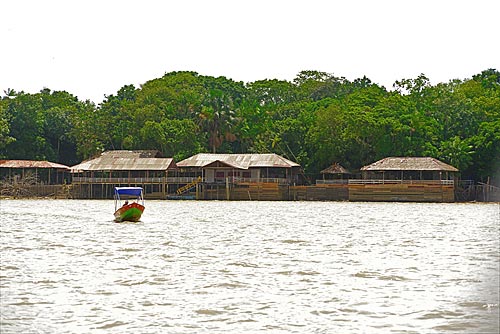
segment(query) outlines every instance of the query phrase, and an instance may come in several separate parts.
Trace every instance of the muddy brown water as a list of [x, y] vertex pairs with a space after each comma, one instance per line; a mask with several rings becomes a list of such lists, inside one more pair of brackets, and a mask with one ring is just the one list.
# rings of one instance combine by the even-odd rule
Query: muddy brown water
[[390, 333], [499, 333], [499, 246], [500, 208], [498, 204], [427, 204], [405, 203], [293, 202], [166, 201], [149, 201], [140, 223], [113, 223], [113, 201], [47, 200], [0, 200], [0, 333]]

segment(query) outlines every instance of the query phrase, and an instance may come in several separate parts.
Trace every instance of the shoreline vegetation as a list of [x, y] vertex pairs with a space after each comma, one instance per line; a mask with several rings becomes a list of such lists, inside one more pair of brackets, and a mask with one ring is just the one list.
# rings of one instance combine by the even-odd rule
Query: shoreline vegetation
[[22, 177], [18, 175], [2, 178], [0, 185], [0, 199], [72, 199], [71, 190], [72, 185], [64, 183], [62, 184], [56, 184], [46, 185], [41, 183], [37, 175], [31, 171], [27, 171]]
[[225, 77], [202, 76], [195, 72], [172, 72], [146, 82], [139, 87], [124, 85], [116, 94], [107, 96], [99, 106], [90, 101], [81, 101], [71, 93], [45, 88], [35, 95], [7, 88], [0, 100], [0, 159], [48, 160], [71, 166], [107, 150], [158, 150], [166, 157], [171, 157], [178, 161], [200, 152], [227, 153], [276, 153], [300, 164], [310, 179], [317, 179], [320, 171], [336, 161], [351, 171], [388, 156], [432, 156], [460, 169], [462, 180], [487, 181], [498, 186], [500, 175], [500, 71], [489, 69], [470, 77], [433, 85], [423, 73], [416, 78], [397, 80], [389, 90], [365, 77], [353, 80], [318, 71], [301, 71], [293, 81], [266, 79], [249, 83], [237, 82]]

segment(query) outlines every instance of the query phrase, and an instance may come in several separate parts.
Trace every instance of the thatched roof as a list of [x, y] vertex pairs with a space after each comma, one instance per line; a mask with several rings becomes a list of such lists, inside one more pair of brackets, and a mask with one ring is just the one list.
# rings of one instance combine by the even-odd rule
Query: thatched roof
[[176, 165], [172, 158], [164, 158], [150, 157], [158, 155], [158, 151], [108, 151], [102, 153], [99, 157], [85, 161], [75, 166], [71, 167], [71, 172], [74, 173], [85, 171], [99, 171], [132, 170], [145, 170], [164, 171], [168, 169], [175, 169]]
[[177, 163], [177, 167], [195, 167], [202, 168], [214, 163], [215, 162], [220, 162], [231, 167], [239, 169], [247, 169], [253, 167], [278, 167], [285, 168], [300, 167], [300, 165], [294, 162], [275, 154], [212, 154], [200, 153]]
[[388, 157], [361, 168], [362, 171], [437, 171], [458, 172], [458, 169], [434, 158], [428, 157]]
[[68, 170], [69, 168], [68, 166], [57, 163], [47, 161], [27, 160], [0, 160], [0, 168], [20, 168], [18, 169], [26, 168], [55, 169]]
[[322, 174], [350, 174], [350, 172], [338, 163], [333, 163], [333, 164], [320, 172]]

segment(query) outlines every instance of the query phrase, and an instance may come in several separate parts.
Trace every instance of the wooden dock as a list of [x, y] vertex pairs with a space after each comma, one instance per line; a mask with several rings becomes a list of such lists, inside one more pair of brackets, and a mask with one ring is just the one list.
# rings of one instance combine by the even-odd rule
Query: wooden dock
[[223, 184], [200, 184], [197, 191], [196, 196], [194, 190], [191, 194], [197, 199], [208, 200], [266, 201], [281, 201], [285, 200], [300, 201], [371, 201], [428, 202], [455, 202], [453, 181], [414, 181], [410, 182], [397, 180], [349, 180], [353, 182], [319, 184], [308, 186], [294, 186], [284, 185], [274, 182], [243, 182]]
[[[242, 182], [210, 183], [198, 182], [184, 195], [201, 200], [228, 200], [251, 201], [282, 201], [286, 200], [299, 201], [383, 201], [418, 202], [455, 202], [455, 186], [452, 180], [405, 181], [397, 180], [350, 180], [345, 182], [329, 183], [320, 183], [308, 186], [295, 186], [283, 184], [276, 182]], [[112, 198], [112, 184], [75, 184], [70, 187], [72, 191], [43, 191], [44, 194], [60, 197], [64, 193], [66, 198]], [[163, 187], [154, 187], [146, 184], [147, 190], [145, 197], [149, 199], [166, 199], [170, 195], [174, 195], [179, 188], [178, 184], [167, 184]]]
[[228, 186], [219, 184], [215, 185], [203, 185], [200, 195], [200, 199], [229, 200], [242, 200], [271, 201], [288, 200], [288, 187], [275, 182], [250, 183], [242, 182], [240, 183], [235, 183]]
[[349, 193], [347, 184], [318, 184], [314, 186], [290, 186], [290, 200], [318, 201], [347, 201]]
[[405, 183], [386, 182], [384, 183], [349, 183], [349, 201], [388, 201], [411, 202], [454, 202], [454, 187], [453, 183], [447, 182], [429, 182]]

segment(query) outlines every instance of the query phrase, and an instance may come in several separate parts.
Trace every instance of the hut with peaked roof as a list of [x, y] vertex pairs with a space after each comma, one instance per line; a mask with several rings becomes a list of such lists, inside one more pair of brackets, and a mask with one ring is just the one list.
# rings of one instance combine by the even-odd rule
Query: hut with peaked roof
[[410, 180], [451, 180], [458, 171], [458, 169], [439, 160], [431, 157], [388, 157], [361, 168], [362, 174], [364, 179]]
[[78, 197], [85, 198], [112, 198], [113, 194], [113, 188], [116, 186], [140, 186], [144, 188], [145, 192], [145, 197], [152, 198], [164, 198], [168, 192], [168, 177], [175, 174], [177, 168], [176, 164], [172, 158], [163, 158], [158, 151], [148, 151], [138, 150], [134, 151], [120, 150], [104, 152], [98, 156], [71, 167], [71, 171], [73, 184], [79, 188]]
[[26, 160], [0, 160], [0, 195], [4, 196], [21, 197], [58, 196], [63, 193], [70, 178], [69, 167], [65, 165], [48, 161]]
[[283, 157], [276, 154], [220, 154], [200, 153], [177, 163], [177, 166], [183, 171], [188, 173], [190, 172], [198, 176], [202, 176], [204, 182], [211, 183], [224, 183], [228, 178], [232, 181], [259, 182], [274, 182], [288, 184], [297, 182], [300, 168], [300, 165]]
[[336, 162], [321, 171], [322, 179], [316, 179], [315, 184], [310, 186], [302, 185], [291, 187], [291, 191], [290, 198], [297, 200], [333, 201], [344, 201], [348, 200], [348, 183], [350, 171], [338, 163]]
[[345, 168], [338, 163], [336, 162], [334, 163], [328, 167], [320, 171], [320, 175], [321, 173], [323, 177], [323, 181], [318, 183], [344, 183], [344, 178], [351, 174], [350, 171]]
[[[202, 199], [227, 199], [236, 200], [240, 199], [257, 200], [280, 200], [287, 199], [289, 186], [300, 182], [301, 165], [276, 154], [220, 154], [200, 153], [177, 163], [179, 170], [179, 175], [200, 181], [196, 188]], [[189, 189], [189, 183], [181, 189]], [[190, 184], [194, 187], [195, 181]]]
[[0, 180], [8, 178], [17, 178], [21, 179], [26, 177], [28, 174], [34, 177], [37, 183], [49, 185], [61, 184], [67, 181], [70, 169], [68, 166], [61, 164], [47, 161], [29, 160], [0, 160]]
[[364, 179], [358, 180], [349, 180], [349, 200], [356, 201], [403, 201], [426, 202], [454, 202], [454, 177], [458, 169], [434, 158], [430, 157], [389, 157], [360, 168]]

